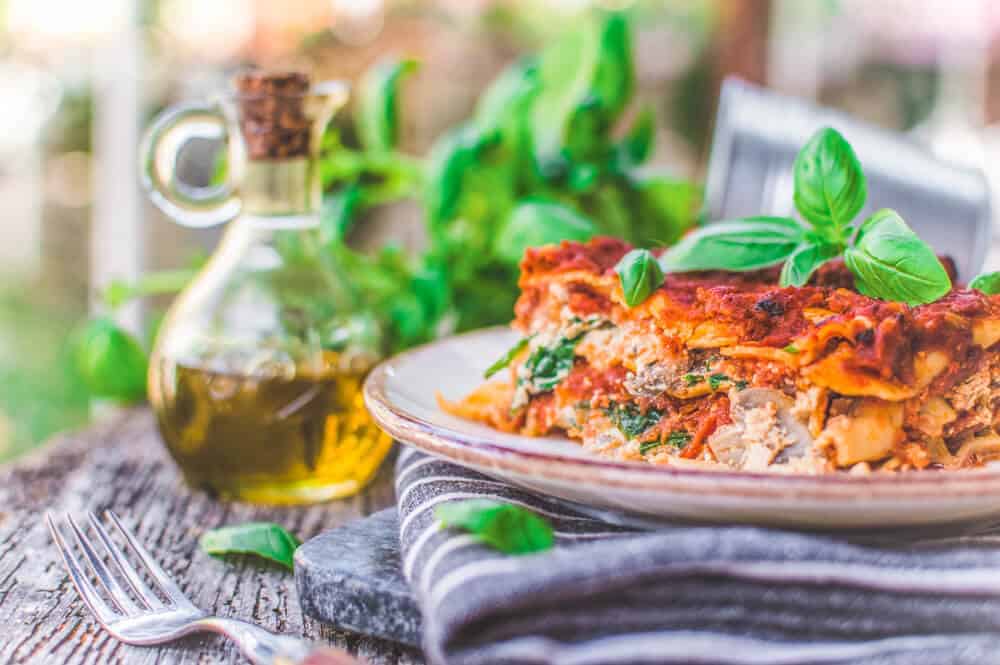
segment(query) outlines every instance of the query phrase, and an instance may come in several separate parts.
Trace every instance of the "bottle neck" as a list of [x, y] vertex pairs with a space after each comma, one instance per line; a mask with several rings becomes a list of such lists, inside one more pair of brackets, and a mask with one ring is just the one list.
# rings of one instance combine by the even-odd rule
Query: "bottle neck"
[[317, 222], [321, 203], [321, 188], [314, 161], [308, 156], [282, 160], [248, 160], [241, 178], [240, 190], [243, 216], [253, 218], [268, 218], [270, 223], [288, 228], [299, 228], [309, 219], [315, 218]]

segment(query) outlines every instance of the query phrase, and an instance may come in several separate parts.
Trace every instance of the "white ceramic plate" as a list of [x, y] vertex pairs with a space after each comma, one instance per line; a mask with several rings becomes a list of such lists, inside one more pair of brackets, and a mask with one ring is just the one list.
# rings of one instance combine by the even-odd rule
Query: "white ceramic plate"
[[449, 415], [438, 408], [434, 395], [439, 391], [450, 400], [462, 397], [482, 382], [483, 371], [517, 340], [510, 330], [494, 328], [451, 337], [390, 358], [374, 369], [365, 385], [366, 404], [380, 426], [397, 439], [432, 454], [527, 489], [593, 507], [664, 519], [685, 519], [814, 527], [819, 528], [908, 526], [976, 520], [1000, 516], [1000, 470], [996, 468], [947, 472], [935, 471], [855, 476], [841, 473], [818, 476], [692, 470], [605, 460], [589, 453], [566, 437], [532, 438], [501, 433], [480, 424]]

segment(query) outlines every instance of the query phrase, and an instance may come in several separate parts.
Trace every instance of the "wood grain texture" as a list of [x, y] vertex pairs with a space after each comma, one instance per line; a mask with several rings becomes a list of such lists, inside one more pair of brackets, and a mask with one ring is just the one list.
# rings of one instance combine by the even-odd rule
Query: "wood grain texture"
[[123, 518], [198, 606], [213, 613], [252, 621], [275, 631], [298, 635], [344, 648], [374, 664], [416, 664], [422, 662], [420, 654], [403, 647], [331, 629], [301, 615], [291, 573], [241, 556], [223, 561], [202, 553], [196, 543], [204, 529], [254, 520], [270, 520], [281, 524], [304, 540], [322, 531], [393, 504], [391, 464], [386, 464], [373, 484], [356, 498], [309, 507], [272, 508], [214, 501], [208, 494], [188, 490], [163, 448], [150, 412], [138, 409], [79, 433], [64, 436], [0, 472], [0, 663], [60, 664], [75, 665], [113, 663], [152, 665], [246, 663], [232, 645], [217, 637], [191, 638], [164, 648], [138, 648], [120, 644], [99, 629], [67, 579], [43, 522], [46, 509], [57, 513], [112, 510]]

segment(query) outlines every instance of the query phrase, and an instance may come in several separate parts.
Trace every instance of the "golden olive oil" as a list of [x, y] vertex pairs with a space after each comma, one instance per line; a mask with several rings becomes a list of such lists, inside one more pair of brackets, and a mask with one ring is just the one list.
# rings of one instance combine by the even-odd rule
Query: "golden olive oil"
[[361, 388], [366, 372], [345, 372], [343, 368], [325, 370], [301, 369], [263, 376], [248, 376], [180, 364], [161, 358], [154, 368], [152, 386], [159, 425], [168, 448], [190, 484], [224, 498], [275, 504], [307, 503], [354, 495], [371, 480], [390, 448], [392, 440], [377, 427], [364, 407]]

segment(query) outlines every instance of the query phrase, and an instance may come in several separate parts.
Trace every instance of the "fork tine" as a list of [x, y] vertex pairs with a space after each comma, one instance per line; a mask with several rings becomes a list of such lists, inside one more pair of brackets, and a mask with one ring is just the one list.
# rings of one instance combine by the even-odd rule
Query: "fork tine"
[[138, 573], [124, 555], [120, 548], [114, 543], [94, 512], [88, 512], [88, 520], [109, 554], [117, 569], [125, 579], [138, 598], [139, 602], [147, 609], [159, 609], [165, 607], [164, 603], [158, 597], [143, 581]]
[[138, 541], [129, 529], [124, 526], [117, 516], [109, 510], [104, 514], [116, 527], [133, 551], [141, 561], [149, 573], [169, 599], [175, 603], [191, 604], [184, 593], [152, 557], [148, 552]]
[[114, 610], [101, 598], [96, 589], [82, 570], [80, 564], [72, 552], [55, 523], [51, 513], [47, 512], [46, 517], [47, 524], [65, 565], [71, 582], [77, 590], [84, 602], [102, 625], [106, 625], [117, 616]]
[[76, 537], [78, 544], [91, 565], [98, 579], [103, 585], [111, 601], [120, 610], [126, 614], [138, 613], [140, 609], [130, 596], [120, 585], [92, 546], [89, 540], [71, 514], [66, 516], [71, 529]]

